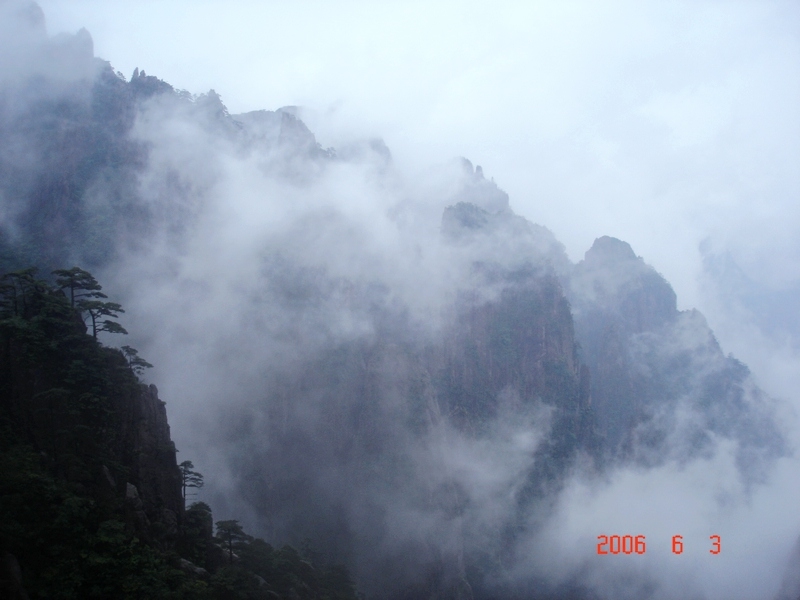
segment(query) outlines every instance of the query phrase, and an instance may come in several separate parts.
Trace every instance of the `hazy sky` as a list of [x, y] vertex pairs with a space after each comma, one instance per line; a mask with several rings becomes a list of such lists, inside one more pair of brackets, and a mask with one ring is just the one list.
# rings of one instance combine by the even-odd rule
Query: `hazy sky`
[[324, 146], [337, 144], [344, 131], [384, 137], [399, 163], [416, 168], [464, 154], [509, 192], [515, 210], [551, 228], [577, 261], [598, 235], [623, 237], [677, 287], [681, 304], [695, 305], [694, 280], [699, 263], [697, 244], [708, 235], [719, 246], [736, 245], [739, 259], [752, 275], [772, 284], [800, 278], [797, 195], [800, 190], [800, 5], [793, 2], [480, 2], [259, 2], [167, 1], [130, 3], [89, 0], [41, 0], [51, 34], [86, 27], [95, 39], [95, 51], [128, 77], [136, 66], [194, 94], [215, 88], [232, 113], [299, 104], [320, 112], [320, 122], [309, 119]]
[[[579, 260], [597, 236], [610, 235], [624, 239], [675, 286], [680, 308], [702, 308], [724, 345], [768, 378], [792, 376], [795, 353], [781, 364], [758, 348], [758, 331], [737, 331], [740, 313], [725, 314], [729, 301], [702, 293], [700, 241], [708, 240], [713, 251], [729, 251], [748, 276], [767, 289], [800, 288], [800, 28], [800, 4], [793, 2], [494, 2], [366, 2], [146, 1], [133, 4], [104, 0], [41, 0], [50, 34], [86, 27], [94, 37], [95, 51], [128, 77], [136, 66], [194, 94], [216, 89], [232, 113], [298, 104], [311, 110], [305, 118], [324, 146], [335, 146], [355, 136], [383, 136], [399, 165], [410, 174], [462, 154], [481, 166], [510, 196], [513, 210], [552, 229], [573, 260]], [[775, 394], [795, 385], [794, 379], [769, 388]]]

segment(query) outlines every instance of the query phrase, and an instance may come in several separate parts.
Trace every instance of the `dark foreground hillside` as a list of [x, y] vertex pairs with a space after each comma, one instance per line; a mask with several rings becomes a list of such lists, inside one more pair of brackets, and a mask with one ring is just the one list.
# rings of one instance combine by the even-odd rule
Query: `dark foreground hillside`
[[[129, 346], [123, 351], [101, 345], [83, 322], [82, 313], [111, 303], [84, 299], [100, 290], [90, 283], [87, 289], [58, 286], [37, 278], [33, 269], [3, 275], [0, 291], [0, 576], [0, 588], [7, 598], [134, 598], [138, 599], [183, 598], [309, 598], [355, 598], [354, 588], [344, 568], [315, 565], [291, 547], [275, 549], [262, 540], [247, 536], [234, 520], [218, 523], [214, 538], [211, 508], [200, 502], [184, 510], [183, 479], [169, 431], [165, 406], [154, 385], [143, 385], [135, 374], [146, 365]], [[110, 331], [121, 329], [112, 319], [99, 323]], [[85, 298], [75, 302], [71, 295]]]

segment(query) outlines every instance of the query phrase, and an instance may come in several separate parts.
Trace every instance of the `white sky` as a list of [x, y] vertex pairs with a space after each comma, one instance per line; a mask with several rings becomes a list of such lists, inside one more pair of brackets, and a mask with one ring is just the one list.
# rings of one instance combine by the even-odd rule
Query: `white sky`
[[708, 237], [717, 249], [730, 249], [749, 275], [763, 284], [778, 287], [800, 279], [800, 40], [800, 4], [793, 2], [418, 2], [370, 2], [160, 0], [133, 3], [104, 0], [40, 0], [51, 33], [87, 28], [94, 38], [95, 52], [129, 77], [135, 66], [196, 94], [215, 88], [232, 113], [299, 104], [315, 112], [307, 120], [323, 145], [335, 145], [349, 136], [383, 136], [400, 166], [409, 173], [463, 154], [509, 193], [514, 210], [552, 229], [576, 261], [598, 236], [607, 234], [622, 238], [667, 277], [678, 293], [680, 309], [704, 305], [697, 283], [700, 266], [698, 243]]

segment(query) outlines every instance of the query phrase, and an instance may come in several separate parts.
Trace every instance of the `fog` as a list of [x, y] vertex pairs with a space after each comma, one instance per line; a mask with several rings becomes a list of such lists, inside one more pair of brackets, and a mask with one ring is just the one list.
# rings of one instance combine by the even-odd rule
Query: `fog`
[[[277, 541], [328, 535], [327, 550], [350, 562], [365, 589], [418, 576], [436, 551], [446, 564], [461, 564], [465, 548], [494, 550], [509, 523], [524, 524], [501, 574], [505, 582], [543, 582], [556, 591], [580, 586], [601, 598], [773, 598], [779, 591], [800, 532], [800, 465], [797, 460], [800, 365], [798, 206], [800, 150], [800, 11], [793, 3], [602, 3], [471, 4], [261, 3], [165, 2], [136, 4], [43, 0], [49, 35], [89, 30], [96, 54], [130, 77], [135, 67], [199, 96], [214, 88], [230, 114], [297, 105], [292, 111], [238, 118], [248, 133], [220, 129], [216, 93], [183, 102], [155, 97], [143, 104], [129, 136], [149, 149], [135, 192], [152, 214], [152, 228], [119, 238], [120, 255], [98, 277], [124, 306], [132, 344], [156, 367], [147, 374], [166, 402], [180, 459], [191, 459], [208, 481], [199, 498], [211, 502], [217, 518], [239, 518], [250, 532]], [[512, 270], [527, 261], [567, 271], [604, 234], [627, 241], [675, 290], [679, 310], [699, 308], [723, 350], [719, 356], [700, 316], [687, 312], [669, 333], [640, 337], [632, 355], [639, 370], [687, 353], [698, 376], [724, 368], [728, 352], [751, 367], [744, 403], [765, 424], [753, 442], [736, 417], [715, 426], [700, 409], [700, 382], [654, 417], [652, 427], [665, 435], [657, 460], [636, 446], [633, 460], [599, 472], [587, 457], [571, 465], [564, 486], [528, 512], [514, 504], [552, 426], [552, 410], [509, 389], [499, 395], [497, 416], [484, 436], [469, 436], [442, 417], [424, 361], [459, 322], [458, 303], [465, 293], [496, 301], [504, 292], [471, 268], [486, 257]], [[460, 200], [472, 201], [492, 214], [506, 207], [553, 233], [499, 218], [492, 234], [449, 243], [441, 241], [442, 210]], [[19, 41], [3, 30], [5, 44], [26, 60], [0, 63], [6, 81], [53, 63], [39, 55], [43, 42]], [[599, 535], [647, 535], [647, 554], [599, 556], [596, 547]], [[409, 397], [424, 403], [424, 435], [400, 425], [410, 418]], [[334, 378], [353, 371], [374, 387], [369, 407], [357, 398], [361, 383]], [[287, 510], [272, 482], [295, 485], [297, 511]], [[88, 193], [98, 207], [112, 195], [100, 181]], [[58, 69], [47, 76], [78, 80], [88, 73]], [[482, 167], [486, 179], [465, 170], [459, 155]], [[301, 118], [322, 146], [314, 148], [293, 115]], [[673, 555], [669, 541], [682, 534], [686, 552]], [[722, 553], [710, 555], [710, 535], [721, 535]], [[365, 433], [352, 423], [369, 418], [375, 430]], [[275, 134], [288, 118], [294, 137]], [[697, 428], [705, 431], [700, 451], [694, 447]], [[340, 160], [319, 158], [334, 147]]]
[[[213, 2], [193, 3], [190, 11], [180, 2], [141, 3], [123, 10], [114, 3], [44, 1], [51, 31], [90, 29], [98, 53], [127, 75], [137, 66], [193, 93], [216, 89], [232, 113], [290, 105], [307, 106], [326, 118], [308, 123], [326, 147], [353, 133], [382, 136], [398, 162], [421, 167], [462, 154], [487, 169], [510, 195], [516, 211], [551, 228], [577, 261], [600, 232], [627, 240], [676, 286], [684, 307], [697, 305], [694, 282], [699, 266], [696, 245], [712, 234], [721, 245], [736, 244], [749, 272], [779, 278], [773, 284], [798, 278], [787, 266], [797, 254], [787, 200], [796, 191], [798, 63], [797, 7], [788, 2], [719, 4], [623, 2], [591, 3], [497, 3], [490, 9], [478, 3], [385, 3], [376, 8], [359, 2], [274, 4], [231, 2], [223, 10]], [[760, 267], [780, 254], [782, 267]], [[766, 235], [772, 242], [769, 254], [763, 250]]]

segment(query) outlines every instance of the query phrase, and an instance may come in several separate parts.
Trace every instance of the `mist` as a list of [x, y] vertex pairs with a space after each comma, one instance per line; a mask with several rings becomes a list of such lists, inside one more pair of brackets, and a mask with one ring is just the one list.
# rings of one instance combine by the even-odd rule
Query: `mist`
[[[112, 170], [91, 182], [83, 200], [99, 214], [111, 214], [124, 198], [146, 217], [135, 225], [118, 227], [109, 260], [95, 271], [109, 295], [123, 303], [130, 341], [155, 367], [147, 375], [166, 401], [179, 458], [192, 460], [208, 481], [199, 498], [272, 543], [310, 543], [330, 558], [348, 563], [369, 597], [435, 580], [458, 589], [466, 562], [484, 570], [473, 592], [521, 597], [534, 588], [546, 597], [734, 599], [796, 597], [793, 551], [800, 535], [797, 397], [800, 334], [795, 309], [799, 284], [797, 230], [800, 37], [797, 8], [787, 3], [672, 5], [622, 3], [481, 7], [401, 5], [269, 6], [235, 2], [223, 15], [216, 4], [171, 2], [125, 8], [107, 3], [42, 1], [49, 35], [3, 30], [2, 80], [9, 91], [32, 74], [59, 82], [47, 94], [73, 97], [73, 84], [96, 77], [92, 51], [128, 76], [136, 67], [190, 93], [152, 96], [138, 104], [126, 140], [147, 152], [141, 165], [123, 181]], [[468, 345], [497, 314], [520, 304], [541, 306], [555, 332], [549, 340], [579, 381], [580, 364], [589, 364], [593, 386], [617, 377], [602, 357], [608, 350], [607, 325], [613, 323], [627, 388], [593, 388], [591, 402], [608, 454], [587, 445], [558, 467], [557, 483], [536, 487], [555, 452], [553, 441], [573, 409], [547, 401], [547, 385], [501, 378], [485, 418], [462, 417], [439, 379], [469, 364]], [[648, 539], [645, 555], [598, 555], [598, 535], [641, 535]], [[624, 309], [641, 287], [657, 320], [641, 323]], [[4, 201], [3, 226], [11, 232], [22, 209]], [[613, 408], [629, 401], [637, 423], [618, 421]], [[75, 51], [54, 67], [57, 44]], [[670, 551], [674, 535], [683, 535], [684, 554]], [[711, 535], [721, 536], [722, 552], [711, 555]], [[609, 235], [631, 246], [596, 244]], [[590, 399], [574, 391], [575, 412]], [[573, 328], [581, 349], [567, 348]]]

